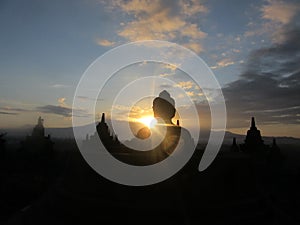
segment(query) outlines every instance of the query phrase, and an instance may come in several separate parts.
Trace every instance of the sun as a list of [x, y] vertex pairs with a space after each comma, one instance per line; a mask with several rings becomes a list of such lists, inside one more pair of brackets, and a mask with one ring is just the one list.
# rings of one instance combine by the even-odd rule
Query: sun
[[137, 120], [147, 126], [149, 128], [153, 128], [157, 123], [157, 121], [154, 117], [150, 116], [145, 116], [147, 117], [143, 117]]

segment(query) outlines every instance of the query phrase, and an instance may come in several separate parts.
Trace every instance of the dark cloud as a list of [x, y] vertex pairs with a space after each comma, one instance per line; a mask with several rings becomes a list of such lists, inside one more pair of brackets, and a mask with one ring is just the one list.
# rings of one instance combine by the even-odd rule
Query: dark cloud
[[61, 106], [49, 105], [45, 105], [47, 106], [43, 106], [37, 107], [37, 110], [44, 113], [48, 113], [60, 115], [67, 117], [70, 117], [72, 113], [72, 109], [70, 108], [65, 107]]
[[[72, 115], [72, 108], [67, 107], [63, 106], [51, 105], [47, 105], [45, 106], [41, 106], [36, 108], [39, 112], [46, 113], [54, 114], [59, 115], [66, 117], [71, 117]], [[77, 109], [79, 110], [74, 110], [75, 113], [77, 113], [73, 115], [75, 116], [80, 117], [87, 115], [85, 111], [83, 110], [81, 110]]]
[[7, 115], [18, 115], [20, 113], [7, 112], [0, 111], [0, 114]]
[[294, 124], [300, 124], [300, 102], [300, 41], [300, 28], [294, 28], [286, 27], [285, 41], [280, 44], [273, 45], [269, 47], [256, 50], [251, 53], [246, 64], [245, 72], [241, 75], [241, 79], [229, 84], [223, 91], [226, 101], [229, 119], [228, 124], [229, 127], [241, 127], [248, 126], [248, 121], [251, 116], [257, 116], [262, 123], [269, 124], [273, 123]]
[[8, 107], [4, 106], [6, 107], [0, 107], [0, 110], [10, 112], [28, 112], [32, 110], [21, 108]]
[[21, 111], [22, 112], [30, 112], [31, 110], [21, 108], [5, 107], [0, 107], [0, 114], [5, 115], [19, 115]]

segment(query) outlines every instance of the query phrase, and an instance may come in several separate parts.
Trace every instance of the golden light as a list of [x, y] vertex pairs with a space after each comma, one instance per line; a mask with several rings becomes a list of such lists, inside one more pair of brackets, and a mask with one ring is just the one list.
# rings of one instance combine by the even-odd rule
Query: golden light
[[149, 128], [153, 128], [157, 123], [157, 121], [154, 117], [150, 116], [145, 116], [147, 117], [143, 117], [139, 119], [138, 118], [138, 122], [142, 123], [148, 127]]

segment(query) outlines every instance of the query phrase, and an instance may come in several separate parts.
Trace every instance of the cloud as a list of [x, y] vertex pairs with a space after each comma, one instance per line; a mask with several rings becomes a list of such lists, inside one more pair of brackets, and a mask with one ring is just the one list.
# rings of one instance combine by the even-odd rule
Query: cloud
[[31, 111], [30, 110], [22, 108], [18, 108], [6, 106], [7, 107], [1, 107], [0, 109], [8, 111], [25, 112]]
[[21, 113], [25, 112], [29, 112], [32, 110], [21, 108], [12, 107], [8, 106], [3, 106], [5, 107], [0, 107], [0, 114], [5, 115], [19, 115]]
[[270, 36], [273, 43], [282, 43], [284, 42], [286, 38], [285, 34], [286, 28], [286, 26], [290, 25], [294, 22], [293, 20], [296, 16], [298, 13], [300, 9], [300, 4], [298, 3], [286, 2], [274, 0], [269, 0], [267, 5], [264, 5], [261, 9], [262, 14], [262, 18], [266, 20], [262, 27], [261, 33], [265, 32]]
[[[58, 98], [58, 105], [48, 105], [36, 107], [35, 110], [36, 111], [43, 113], [53, 114], [60, 115], [68, 119], [71, 117], [72, 117], [72, 107], [68, 106], [66, 103], [66, 98], [64, 97], [60, 98]], [[88, 115], [87, 111], [82, 109], [74, 109], [73, 112], [74, 113], [73, 116], [79, 117], [83, 117]]]
[[[244, 33], [244, 37], [249, 38], [257, 36], [261, 36], [265, 38], [269, 38], [272, 43], [280, 44], [284, 42], [286, 37], [284, 34], [287, 26], [294, 27], [297, 22], [299, 18], [300, 4], [295, 2], [282, 1], [278, 0], [268, 0], [260, 7], [259, 12], [262, 20], [254, 22], [251, 21], [248, 25], [249, 29]], [[265, 42], [265, 40], [262, 41]]]
[[64, 88], [71, 87], [69, 85], [61, 84], [54, 84], [49, 86], [52, 88]]
[[96, 43], [99, 45], [103, 46], [108, 47], [115, 45], [115, 42], [107, 40], [108, 39], [96, 39]]
[[190, 16], [192, 16], [201, 12], [202, 13], [207, 13], [209, 9], [202, 4], [201, 5], [201, 1], [197, 0], [192, 0], [190, 1], [179, 1], [180, 7], [181, 7], [184, 14]]
[[191, 91], [187, 91], [186, 94], [190, 97], [196, 96], [195, 95], [195, 93]]
[[227, 87], [223, 89], [223, 93], [226, 99], [227, 108], [229, 116], [228, 127], [239, 127], [248, 126], [248, 119], [252, 116], [258, 116], [263, 123], [268, 124], [280, 123], [285, 124], [300, 124], [298, 115], [300, 112], [300, 101], [299, 97], [300, 81], [300, 28], [295, 27], [292, 29], [286, 26], [284, 34], [286, 37], [285, 42], [280, 44], [274, 44], [269, 47], [262, 48], [254, 51], [249, 55], [247, 62], [245, 62], [245, 70], [240, 77], [241, 79], [231, 83]]
[[168, 64], [164, 64], [164, 66], [167, 70], [168, 69], [172, 71], [174, 71], [181, 65]]
[[238, 42], [242, 41], [241, 40], [241, 37], [239, 36], [237, 36], [234, 40]]
[[240, 53], [240, 50], [238, 49], [232, 49], [232, 52], [236, 53]]
[[190, 38], [194, 40], [205, 38], [207, 35], [207, 34], [199, 30], [198, 26], [196, 25], [198, 24], [189, 24], [189, 25], [182, 28], [181, 31], [180, 30], [182, 36], [185, 36]]
[[158, 76], [162, 77], [166, 77], [171, 76], [174, 74], [166, 73], [162, 73]]
[[236, 63], [229, 58], [225, 58], [221, 60], [217, 62], [218, 63], [214, 66], [210, 67], [212, 69], [217, 69], [225, 67], [232, 65], [233, 65]]
[[283, 24], [287, 24], [291, 22], [291, 21], [295, 16], [299, 10], [300, 9], [300, 5], [296, 3], [286, 2], [274, 0], [269, 0], [267, 5], [263, 5], [261, 9], [262, 14], [262, 18], [273, 21], [273, 22]]
[[66, 106], [66, 102], [65, 104], [66, 98], [62, 97], [63, 98], [58, 98], [58, 102], [60, 106]]
[[176, 86], [186, 90], [191, 89], [194, 87], [194, 83], [191, 81], [180, 81], [182, 82], [178, 82], [176, 85]]
[[19, 115], [19, 113], [8, 112], [0, 111], [0, 114], [7, 115]]
[[[109, 4], [109, 8], [115, 10], [120, 10], [132, 19], [124, 22], [117, 34], [121, 37], [130, 41], [147, 40], [152, 40], [156, 39], [160, 40], [179, 41], [196, 52], [200, 52], [203, 48], [199, 41], [206, 37], [206, 33], [202, 31], [197, 23], [192, 23], [190, 19], [197, 16], [199, 20], [199, 14], [204, 14], [208, 12], [207, 8], [199, 1], [195, 0], [151, 0], [153, 1], [145, 0], [130, 0], [126, 1], [118, 0], [113, 0], [108, 3], [104, 2], [105, 4]], [[188, 41], [184, 40], [188, 38]]]
[[[68, 117], [68, 118], [72, 116], [72, 109], [72, 108], [66, 106], [48, 105], [44, 105], [46, 106], [42, 106], [36, 107], [36, 110], [43, 113], [46, 113], [60, 115], [64, 117]], [[87, 114], [87, 112], [85, 110], [78, 109], [74, 110], [75, 114], [73, 116], [82, 117], [86, 116]]]
[[183, 44], [184, 47], [185, 45], [185, 47], [190, 49], [193, 50], [193, 51], [198, 53], [203, 51], [203, 48], [201, 44], [200, 43], [192, 42], [194, 43], [190, 42], [188, 43]]
[[71, 117], [72, 115], [72, 109], [67, 107], [52, 105], [44, 105], [46, 106], [41, 106], [36, 108], [39, 112], [46, 113], [61, 115], [65, 117]]

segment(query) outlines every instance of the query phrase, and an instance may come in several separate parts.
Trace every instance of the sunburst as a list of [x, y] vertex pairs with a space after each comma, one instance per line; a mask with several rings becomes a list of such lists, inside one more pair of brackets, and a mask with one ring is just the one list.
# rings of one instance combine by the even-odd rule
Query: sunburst
[[142, 123], [148, 127], [149, 128], [153, 128], [157, 123], [157, 121], [154, 117], [150, 116], [146, 116], [144, 117], [143, 117], [139, 119], [138, 118], [138, 122]]

